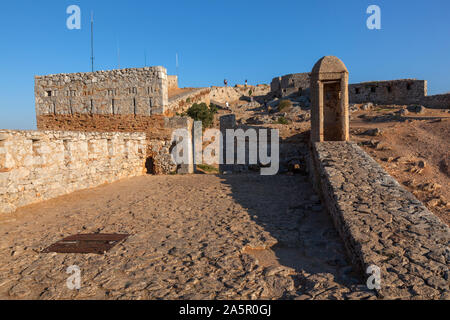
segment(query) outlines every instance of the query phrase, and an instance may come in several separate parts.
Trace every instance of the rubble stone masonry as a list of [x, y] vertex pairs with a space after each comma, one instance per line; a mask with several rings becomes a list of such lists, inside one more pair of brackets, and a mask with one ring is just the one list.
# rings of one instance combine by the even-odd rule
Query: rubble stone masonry
[[107, 115], [75, 114], [73, 115], [48, 115], [38, 116], [39, 130], [55, 130], [70, 131], [93, 132], [114, 132], [131, 133], [136, 132], [145, 133], [147, 142], [146, 154], [148, 159], [151, 158], [152, 164], [152, 169], [147, 173], [160, 174], [167, 174], [177, 172], [177, 165], [173, 163], [170, 150], [172, 145], [172, 133], [177, 129], [186, 128], [190, 134], [193, 123], [192, 119], [185, 117], [166, 117], [162, 115], [145, 116], [143, 115]]
[[382, 81], [367, 82], [349, 85], [349, 97], [351, 103], [361, 103], [372, 102], [378, 104], [387, 105], [391, 104], [408, 105], [416, 104], [424, 106], [428, 108], [435, 108], [450, 109], [450, 93], [428, 96], [427, 81], [423, 80], [409, 79], [404, 79], [400, 80]]
[[412, 79], [402, 79], [404, 80], [381, 81], [367, 82], [349, 85], [349, 89], [350, 101], [353, 103], [361, 103], [370, 102], [382, 104], [409, 104], [418, 103], [423, 97], [427, 95], [427, 81]]
[[372, 265], [380, 268], [381, 288], [378, 292], [380, 296], [389, 299], [450, 299], [449, 278], [450, 248], [450, 229], [409, 192], [400, 186], [398, 182], [383, 170], [379, 164], [353, 142], [322, 142], [313, 145], [311, 171], [313, 179], [318, 187], [328, 210], [355, 266], [358, 266], [368, 279], [371, 274], [366, 274], [367, 268]]
[[123, 178], [138, 176], [145, 173], [146, 150], [147, 146], [145, 133], [93, 133], [54, 131], [18, 131], [0, 130], [0, 213], [14, 212], [17, 208], [83, 189], [94, 187], [106, 183], [110, 183]]
[[210, 96], [211, 88], [198, 88], [188, 92], [172, 97], [169, 101], [169, 106], [166, 113], [167, 115], [172, 116], [178, 113], [180, 114], [186, 111], [195, 103], [206, 103], [209, 107], [210, 101]]
[[146, 115], [163, 114], [168, 104], [168, 84], [166, 68], [161, 67], [145, 67], [147, 68], [104, 71], [88, 73], [61, 74], [35, 77], [35, 98], [36, 112], [39, 127], [45, 126], [41, 123], [46, 118], [38, 118], [43, 115], [63, 115], [86, 114], [113, 115]]
[[271, 82], [271, 92], [276, 96], [280, 98], [296, 93], [302, 94], [309, 89], [310, 85], [310, 73], [298, 73], [296, 74], [291, 74], [280, 77], [275, 77]]

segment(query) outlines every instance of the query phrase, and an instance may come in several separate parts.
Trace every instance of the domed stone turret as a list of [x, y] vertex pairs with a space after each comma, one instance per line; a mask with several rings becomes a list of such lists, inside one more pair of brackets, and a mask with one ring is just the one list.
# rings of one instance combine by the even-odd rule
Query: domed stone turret
[[312, 70], [312, 74], [327, 73], [338, 73], [345, 72], [349, 73], [346, 67], [342, 61], [338, 58], [334, 56], [326, 56], [322, 58], [321, 58], [314, 66]]
[[349, 73], [343, 62], [339, 58], [332, 56], [325, 56], [318, 61], [313, 67], [310, 80], [312, 108], [311, 109], [311, 142], [334, 141], [349, 141], [348, 83]]

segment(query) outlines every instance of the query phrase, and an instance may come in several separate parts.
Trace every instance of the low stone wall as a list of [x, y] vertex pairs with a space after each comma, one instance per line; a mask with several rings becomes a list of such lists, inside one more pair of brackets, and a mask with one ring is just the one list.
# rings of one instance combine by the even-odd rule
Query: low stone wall
[[397, 181], [384, 171], [379, 164], [354, 143], [342, 142], [324, 142], [313, 145], [311, 174], [322, 195], [325, 204], [345, 244], [353, 263], [365, 274], [368, 267], [374, 265], [381, 269], [381, 290], [377, 290], [381, 297], [392, 299], [450, 299], [449, 283], [450, 237], [450, 229], [409, 192], [399, 185]]
[[73, 192], [77, 190], [93, 187], [125, 178], [144, 174], [146, 155], [146, 133], [104, 133], [17, 131], [9, 131], [1, 130], [0, 138], [0, 213], [14, 212], [17, 208]]
[[446, 93], [448, 94], [443, 94], [428, 96], [423, 97], [420, 101], [417, 102], [417, 104], [420, 104], [428, 108], [437, 108], [450, 109], [450, 93]]
[[210, 88], [199, 88], [170, 98], [168, 107], [165, 115], [172, 116], [178, 113], [180, 114], [186, 111], [195, 103], [200, 103], [205, 102], [208, 106], [210, 103]]
[[270, 93], [270, 86], [262, 84], [255, 86], [247, 86], [239, 85], [232, 87], [217, 87], [215, 86], [211, 87], [210, 98], [216, 102], [225, 104], [227, 102], [232, 103], [241, 99], [244, 97], [249, 100], [250, 96], [250, 90], [251, 92], [251, 97], [254, 97], [256, 99], [263, 97]]
[[192, 169], [187, 170], [182, 169], [178, 170], [177, 165], [173, 163], [170, 151], [172, 144], [172, 134], [175, 129], [187, 128], [191, 133], [192, 123], [192, 119], [185, 117], [167, 117], [160, 115], [147, 116], [139, 115], [105, 115], [75, 114], [73, 115], [46, 115], [38, 116], [38, 130], [64, 130], [87, 132], [124, 132], [128, 133], [139, 132], [145, 133], [147, 138], [147, 158], [152, 158], [152, 173], [157, 174], [167, 174], [176, 172], [185, 173], [191, 173]]

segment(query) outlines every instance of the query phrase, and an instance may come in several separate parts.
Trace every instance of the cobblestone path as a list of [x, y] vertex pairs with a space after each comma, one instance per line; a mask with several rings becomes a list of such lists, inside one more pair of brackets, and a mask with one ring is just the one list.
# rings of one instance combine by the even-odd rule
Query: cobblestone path
[[[256, 175], [220, 176], [208, 175], [182, 176], [143, 176], [79, 192], [21, 209], [15, 213], [0, 216], [0, 298], [5, 299], [361, 299], [374, 298], [373, 294], [366, 290], [348, 262], [341, 242], [327, 214], [323, 211], [317, 196], [313, 193], [311, 185], [302, 176], [281, 176], [263, 177]], [[130, 237], [103, 255], [40, 253], [44, 248], [65, 237], [76, 234], [77, 233], [129, 233]], [[81, 289], [73, 291], [66, 287], [67, 267], [77, 265], [81, 270]]]

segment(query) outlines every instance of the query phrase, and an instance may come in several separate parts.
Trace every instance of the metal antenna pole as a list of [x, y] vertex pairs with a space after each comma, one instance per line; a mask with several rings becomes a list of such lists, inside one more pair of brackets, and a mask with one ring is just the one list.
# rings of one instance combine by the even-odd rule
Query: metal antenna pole
[[117, 42], [117, 48], [118, 62], [118, 69], [120, 69], [120, 49], [119, 42]]
[[179, 78], [179, 66], [178, 53], [176, 53], [176, 66], [177, 78]]
[[94, 43], [93, 26], [94, 25], [93, 10], [91, 13], [91, 67], [93, 73], [94, 71]]

